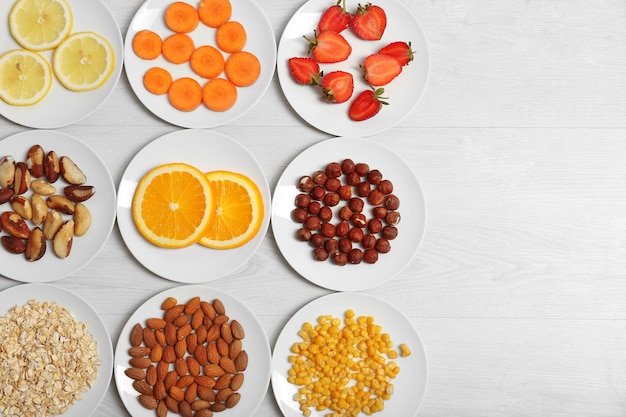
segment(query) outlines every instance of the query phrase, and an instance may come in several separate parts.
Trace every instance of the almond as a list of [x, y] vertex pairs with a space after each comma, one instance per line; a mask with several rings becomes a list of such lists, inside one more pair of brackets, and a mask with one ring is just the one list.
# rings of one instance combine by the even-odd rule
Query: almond
[[228, 315], [218, 315], [213, 321], [214, 324], [216, 324], [220, 325], [229, 321], [230, 320]]
[[189, 403], [193, 402], [197, 397], [197, 391], [198, 387], [197, 383], [194, 382], [188, 386], [185, 392], [185, 400], [188, 404]]
[[162, 357], [162, 361], [163, 361], [167, 363], [174, 363], [176, 356], [174, 348], [174, 347], [175, 346], [167, 344], [163, 349]]
[[3, 204], [9, 201], [14, 194], [14, 192], [12, 188], [0, 188], [0, 204]]
[[171, 322], [167, 322], [164, 328], [164, 332], [166, 340], [166, 343], [170, 345], [174, 345], [175, 344], [177, 340], [176, 335], [176, 328]]
[[148, 395], [152, 395], [153, 391], [152, 387], [143, 380], [134, 380], [132, 384], [133, 387], [138, 393]]
[[156, 367], [152, 365], [146, 369], [146, 382], [150, 385], [155, 385], [158, 379], [157, 380], [157, 376]]
[[221, 368], [228, 373], [233, 374], [237, 373], [237, 369], [235, 364], [233, 360], [226, 356], [222, 356], [220, 359], [219, 364]]
[[215, 310], [211, 304], [205, 301], [201, 301], [200, 306], [200, 307], [205, 315], [206, 316], [212, 320], [216, 317], [217, 314]]
[[152, 363], [153, 362], [149, 359], [151, 358], [143, 357], [139, 357], [141, 358], [132, 358], [129, 360], [129, 364], [134, 368], [136, 368], [147, 369]]
[[220, 357], [220, 355], [217, 349], [216, 343], [211, 343], [206, 346], [206, 350], [208, 362], [214, 364], [218, 364]]
[[[201, 400], [195, 400], [190, 404], [193, 411], [198, 411], [202, 410], [207, 409], [209, 408], [211, 404], [209, 401]], [[195, 416], [198, 416], [198, 413], [196, 413]]]
[[218, 377], [213, 388], [215, 390], [221, 390], [229, 386], [231, 381], [231, 374], [227, 373], [224, 373], [224, 374]]
[[86, 201], [92, 197], [95, 193], [95, 187], [91, 185], [70, 185], [63, 188], [63, 193], [70, 201], [75, 202], [82, 202]]
[[161, 305], [161, 309], [164, 310], [168, 310], [177, 305], [177, 299], [173, 297], [167, 297]]
[[207, 328], [203, 325], [198, 328], [194, 334], [196, 335], [197, 342], [198, 344], [202, 344], [206, 342], [207, 340], [207, 332], [208, 334]]
[[210, 408], [211, 411], [216, 412], [221, 412], [225, 410], [226, 410], [226, 405], [222, 403], [213, 403]]
[[74, 221], [70, 219], [64, 222], [59, 229], [55, 235], [53, 239], [53, 250], [56, 255], [61, 259], [66, 258], [70, 253], [72, 248], [74, 232]]
[[144, 369], [136, 368], [130, 367], [132, 368], [128, 368], [124, 371], [127, 376], [132, 379], [137, 380], [142, 380], [146, 378], [146, 372]]
[[19, 254], [24, 253], [26, 249], [26, 245], [22, 239], [17, 238], [13, 236], [2, 236], [0, 239], [3, 247], [9, 252], [15, 254]]
[[52, 211], [47, 212], [43, 225], [44, 237], [48, 240], [52, 240], [62, 225], [63, 223], [63, 217], [59, 212], [55, 210], [50, 210]]
[[[139, 336], [139, 340], [136, 347], [131, 347], [129, 350], [129, 355], [134, 358], [144, 357], [150, 354], [150, 349], [144, 346], [139, 346], [142, 340], [142, 336], [140, 332]], [[141, 325], [138, 326], [141, 327]]]
[[217, 314], [221, 315], [225, 315], [225, 307], [223, 303], [220, 299], [214, 299], [212, 305]]
[[245, 332], [243, 327], [240, 322], [234, 319], [233, 319], [230, 324], [231, 332], [234, 339], [243, 339], [245, 336]]
[[14, 195], [11, 199], [11, 206], [13, 210], [17, 213], [25, 220], [31, 220], [33, 215], [32, 205], [29, 199], [22, 195]]
[[200, 375], [202, 368], [198, 361], [193, 357], [189, 355], [186, 359], [189, 374], [195, 377], [196, 376]]
[[195, 378], [191, 375], [184, 375], [179, 378], [176, 384], [179, 388], [184, 389], [188, 387], [195, 382]]
[[69, 215], [73, 215], [75, 210], [75, 205], [70, 200], [63, 196], [55, 194], [50, 196], [46, 199], [46, 203], [49, 208], [60, 212], [61, 213]]
[[163, 319], [157, 318], [150, 318], [146, 320], [146, 326], [151, 329], [162, 329], [164, 328], [166, 323]]
[[86, 234], [90, 227], [92, 222], [92, 216], [90, 211], [85, 204], [79, 202], [75, 204], [75, 209], [73, 217], [74, 223], [74, 232], [75, 236], [82, 236]]
[[170, 396], [174, 399], [178, 401], [183, 401], [184, 399], [184, 391], [180, 388], [175, 385], [173, 385], [173, 386], [169, 388], [168, 392]]
[[191, 333], [192, 329], [191, 324], [187, 323], [177, 329], [177, 339], [180, 340], [184, 339]]
[[152, 346], [149, 358], [152, 362], [158, 362], [162, 360], [163, 352], [163, 348], [160, 344], [156, 343]]
[[137, 323], [138, 324], [135, 324], [131, 330], [130, 335], [130, 343], [132, 347], [139, 347], [143, 340], [143, 328], [141, 324]]
[[153, 395], [157, 400], [161, 400], [164, 399], [167, 394], [163, 381], [158, 381], [158, 379], [154, 386], [153, 391]]
[[193, 415], [193, 411], [192, 411], [189, 403], [183, 401], [179, 403], [179, 411], [182, 417], [192, 417]]
[[215, 392], [212, 388], [212, 387], [213, 386], [209, 387], [198, 385], [197, 393], [198, 397], [204, 400], [209, 401], [215, 401], [215, 396], [216, 396]]
[[157, 407], [156, 412], [156, 416], [159, 417], [167, 417], [168, 412], [168, 408], [165, 401], [160, 401]]
[[155, 335], [156, 341], [159, 345], [164, 346], [166, 345], [166, 339], [164, 333], [165, 332], [161, 329], [157, 330], [155, 330]]
[[225, 374], [225, 371], [218, 365], [213, 364], [209, 364], [205, 366], [204, 367], [204, 373], [206, 376], [213, 377], [219, 377]]
[[188, 374], [188, 369], [187, 364], [185, 360], [181, 358], [177, 358], [174, 363], [174, 368], [177, 373], [180, 377], [184, 376]]
[[205, 347], [205, 345], [198, 344], [193, 354], [195, 358], [201, 366], [205, 366], [209, 363], [208, 358], [208, 354], [207, 347]]
[[86, 176], [83, 172], [73, 160], [67, 156], [62, 156], [59, 161], [60, 163], [60, 172], [66, 182], [75, 185], [79, 185], [84, 184], [87, 180]]
[[194, 415], [194, 417], [213, 417], [214, 414], [213, 414], [212, 410], [208, 409], [200, 409], [202, 410], [198, 410]]
[[177, 358], [183, 358], [185, 355], [187, 351], [187, 346], [186, 339], [180, 339], [182, 340], [178, 340], [174, 346], [175, 353]]
[[197, 334], [195, 333], [191, 333], [187, 338], [187, 352], [192, 356], [198, 344], [197, 339]]
[[183, 311], [185, 306], [184, 304], [180, 304], [170, 308], [164, 313], [163, 319], [167, 322], [172, 322], [181, 315]]
[[230, 344], [233, 340], [233, 338], [230, 325], [229, 323], [222, 323], [220, 326], [220, 334], [222, 338], [226, 343]]
[[44, 170], [45, 176], [49, 183], [55, 183], [58, 179], [60, 175], [60, 162], [58, 156], [55, 151], [49, 151], [46, 155], [44, 162]]
[[16, 165], [14, 157], [9, 155], [6, 155], [0, 159], [0, 188], [7, 188], [12, 187], [14, 181]]
[[[173, 324], [178, 327], [182, 327], [183, 326], [189, 322], [190, 316], [188, 315], [183, 314], [176, 318], [172, 321]], [[191, 328], [189, 325], [190, 329], [188, 330], [191, 330]]]
[[37, 194], [33, 194], [31, 197], [32, 216], [31, 220], [34, 225], [38, 226], [43, 224], [47, 216], [48, 212], [48, 208], [44, 200]]
[[39, 227], [35, 227], [32, 231], [30, 235], [26, 244], [25, 253], [26, 259], [30, 262], [36, 261], [42, 258], [46, 251], [47, 246], [45, 238], [42, 231]]
[[228, 357], [232, 359], [233, 360], [235, 359], [242, 349], [242, 341], [239, 339], [235, 339], [229, 346], [229, 352]]
[[17, 162], [15, 166], [15, 170], [13, 186], [14, 193], [18, 195], [23, 194], [30, 188], [31, 176], [25, 162]]
[[192, 314], [199, 308], [201, 299], [197, 296], [189, 300], [185, 306], [184, 313], [190, 315]]
[[227, 387], [223, 389], [222, 389], [217, 393], [216, 398], [216, 402], [222, 403], [223, 402], [231, 395], [233, 394], [233, 390], [228, 387]]
[[236, 373], [236, 374], [232, 376], [231, 381], [230, 388], [234, 391], [236, 391], [240, 389], [244, 382], [244, 373]]
[[156, 370], [157, 368], [157, 380], [162, 381], [164, 380], [167, 375], [169, 371], [169, 364], [162, 360], [157, 364]]
[[228, 397], [225, 403], [226, 407], [228, 408], [232, 408], [236, 406], [240, 400], [241, 398], [241, 394], [235, 392]]
[[208, 375], [200, 375], [196, 377], [195, 376], [195, 381], [198, 385], [202, 387], [213, 388], [215, 384], [215, 379], [212, 377]]
[[138, 398], [139, 403], [145, 408], [151, 410], [156, 410], [158, 406], [158, 402], [154, 397], [150, 395], [140, 394]]
[[220, 325], [216, 324], [214, 324], [210, 327], [209, 327], [206, 339], [209, 342], [214, 341], [219, 337], [220, 333]]
[[190, 324], [194, 330], [196, 330], [202, 326], [204, 317], [204, 314], [201, 309], [198, 308], [192, 315]]
[[26, 164], [32, 176], [38, 178], [42, 177], [44, 174], [44, 159], [45, 157], [43, 149], [40, 145], [36, 144], [36, 145], [31, 146], [27, 153], [26, 160]]
[[220, 356], [227, 356], [229, 352], [229, 344], [225, 342], [224, 338], [219, 337], [216, 342], [217, 350]]
[[144, 328], [142, 329], [143, 335], [143, 341], [144, 345], [151, 349], [156, 343], [156, 337], [153, 330], [152, 330], [148, 328]]
[[175, 414], [180, 414], [179, 403], [179, 402], [168, 396], [167, 396], [164, 401], [168, 410]]
[[236, 369], [238, 372], [242, 372], [247, 368], [248, 362], [248, 356], [246, 351], [242, 350], [237, 356], [234, 362]]
[[164, 383], [166, 390], [170, 391], [168, 390], [173, 386], [175, 386], [178, 380], [178, 374], [174, 371], [169, 371], [166, 376], [164, 380]]

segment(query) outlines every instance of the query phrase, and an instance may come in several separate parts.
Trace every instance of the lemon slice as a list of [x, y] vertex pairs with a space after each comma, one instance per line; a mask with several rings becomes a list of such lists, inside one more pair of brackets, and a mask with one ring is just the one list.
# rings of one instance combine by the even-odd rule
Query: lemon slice
[[52, 62], [53, 70], [58, 80], [67, 88], [73, 91], [87, 91], [96, 89], [103, 85], [112, 74], [115, 63], [114, 51], [110, 43], [103, 37], [93, 32], [79, 32], [71, 35], [63, 40], [55, 50]]
[[9, 25], [10, 31], [15, 40], [23, 47], [30, 50], [37, 51], [49, 50], [57, 46], [62, 40], [68, 36], [71, 30], [73, 21], [71, 8], [65, 0], [17, 0], [9, 13]]
[[4, 53], [0, 58], [0, 98], [11, 105], [18, 105], [23, 106], [32, 105], [39, 102], [47, 95], [52, 83], [52, 74], [49, 63], [38, 53], [26, 50], [18, 49]]

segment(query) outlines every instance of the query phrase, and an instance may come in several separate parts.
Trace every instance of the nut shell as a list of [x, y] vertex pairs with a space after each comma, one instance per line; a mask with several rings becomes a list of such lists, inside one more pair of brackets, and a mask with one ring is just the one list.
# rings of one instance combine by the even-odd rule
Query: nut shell
[[40, 145], [36, 144], [29, 149], [27, 153], [26, 162], [28, 169], [31, 173], [32, 177], [39, 178], [44, 176], [44, 163], [45, 155], [43, 149]]
[[29, 262], [33, 262], [38, 260], [42, 258], [46, 251], [47, 246], [45, 238], [42, 231], [39, 227], [35, 227], [32, 231], [28, 240], [26, 244], [25, 253], [26, 258]]
[[84, 184], [87, 180], [86, 176], [83, 172], [78, 166], [70, 157], [66, 156], [62, 156], [59, 161], [60, 163], [60, 171], [65, 181], [71, 184], [78, 185]]
[[74, 232], [74, 220], [70, 219], [65, 221], [55, 235], [53, 239], [53, 249], [55, 253], [58, 257], [62, 259], [66, 258], [70, 254], [72, 247]]
[[15, 160], [13, 156], [7, 155], [0, 158], [0, 188], [8, 188], [12, 186], [14, 182], [14, 178], [16, 166]]

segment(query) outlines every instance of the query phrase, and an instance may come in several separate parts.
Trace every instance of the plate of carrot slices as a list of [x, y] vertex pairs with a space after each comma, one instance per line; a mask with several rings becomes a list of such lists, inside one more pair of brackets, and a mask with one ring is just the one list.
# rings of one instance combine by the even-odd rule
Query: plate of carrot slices
[[210, 128], [230, 123], [244, 114], [257, 104], [268, 88], [274, 73], [276, 58], [276, 41], [270, 22], [258, 4], [249, 0], [202, 0], [186, 1], [164, 0], [146, 0], [136, 13], [126, 34], [125, 51], [126, 73], [134, 93], [151, 112], [168, 123], [187, 128]]

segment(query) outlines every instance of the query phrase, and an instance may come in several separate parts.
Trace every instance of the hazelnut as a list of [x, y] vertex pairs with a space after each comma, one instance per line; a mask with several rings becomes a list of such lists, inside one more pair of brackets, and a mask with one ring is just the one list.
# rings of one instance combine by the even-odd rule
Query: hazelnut
[[378, 206], [373, 209], [373, 213], [374, 217], [378, 218], [382, 218], [381, 219], [386, 217], [388, 212], [387, 208], [382, 206]]
[[390, 245], [389, 241], [385, 238], [380, 237], [377, 241], [375, 245], [375, 250], [379, 252], [380, 253], [386, 253], [390, 251]]
[[375, 234], [380, 232], [383, 228], [382, 220], [379, 218], [373, 217], [375, 218], [370, 219], [368, 222], [367, 226], [370, 233]]
[[319, 170], [314, 173], [312, 177], [313, 181], [316, 185], [324, 185], [328, 178], [328, 175], [323, 171]]
[[347, 236], [350, 230], [350, 226], [348, 222], [347, 221], [343, 221], [336, 225], [335, 235], [338, 237], [343, 237]]
[[393, 192], [393, 185], [391, 181], [385, 179], [381, 181], [378, 185], [378, 190], [384, 194], [389, 194]]
[[298, 189], [303, 192], [310, 192], [313, 188], [315, 184], [310, 176], [303, 176], [299, 179], [298, 184]]
[[355, 171], [359, 176], [363, 177], [367, 175], [370, 169], [369, 170], [369, 165], [366, 163], [357, 163], [355, 167]]
[[338, 248], [340, 252], [346, 253], [352, 250], [352, 241], [347, 238], [343, 237], [338, 240]]
[[320, 205], [322, 204], [317, 201], [313, 201], [308, 205], [307, 209], [309, 214], [316, 215], [318, 214], [322, 206]]
[[313, 251], [314, 257], [316, 260], [321, 261], [325, 261], [329, 258], [329, 254], [324, 248], [320, 247], [318, 247]]
[[320, 226], [320, 231], [322, 235], [328, 238], [331, 238], [335, 236], [335, 234], [336, 226], [331, 223], [322, 223], [321, 228]]
[[337, 265], [342, 266], [346, 265], [348, 261], [347, 256], [345, 253], [341, 252], [335, 252], [332, 257], [332, 259], [333, 263]]
[[349, 185], [341, 185], [337, 191], [338, 195], [340, 196], [341, 200], [348, 201], [352, 196], [352, 187]]
[[327, 206], [332, 207], [336, 206], [340, 201], [340, 198], [338, 194], [334, 192], [328, 192], [324, 198], [324, 202]]
[[366, 227], [367, 223], [367, 221], [366, 216], [361, 213], [354, 213], [351, 218], [352, 223], [355, 227], [362, 228]]
[[337, 162], [332, 162], [327, 165], [327, 166], [325, 171], [328, 177], [333, 178], [337, 178], [341, 176], [342, 172], [341, 164]]
[[348, 158], [347, 158], [342, 161], [341, 166], [342, 173], [345, 175], [352, 173], [355, 169], [355, 165], [354, 161]]
[[308, 194], [302, 193], [301, 193], [296, 196], [295, 201], [295, 205], [298, 207], [306, 208], [310, 203], [311, 202], [311, 198]]
[[361, 197], [366, 197], [370, 194], [371, 188], [370, 184], [367, 182], [363, 181], [356, 186], [356, 194]]
[[377, 206], [385, 202], [385, 196], [383, 193], [376, 189], [374, 189], [369, 193], [368, 198], [368, 202], [373, 205]]
[[383, 177], [381, 172], [376, 169], [372, 169], [367, 175], [367, 180], [370, 184], [375, 185], [379, 184], [382, 180]]
[[327, 222], [331, 220], [333, 215], [332, 211], [330, 207], [324, 206], [322, 207], [321, 207], [319, 211], [318, 216], [322, 222]]
[[292, 218], [295, 222], [300, 223], [304, 223], [306, 220], [308, 216], [307, 212], [304, 208], [298, 207], [296, 207], [292, 212]]
[[350, 209], [354, 212], [359, 213], [363, 210], [364, 206], [364, 204], [363, 200], [357, 197], [354, 197], [349, 200], [348, 205]]
[[310, 240], [312, 236], [312, 232], [308, 229], [304, 228], [301, 228], [296, 231], [296, 239], [302, 241], [308, 241]]
[[361, 182], [361, 177], [354, 171], [349, 174], [346, 175], [346, 183], [351, 186], [355, 186]]
[[337, 251], [338, 249], [338, 241], [334, 238], [329, 238], [331, 239], [327, 239], [324, 245], [324, 247], [328, 253], [333, 253]]
[[359, 243], [361, 242], [364, 236], [364, 233], [362, 229], [358, 228], [352, 228], [349, 233], [348, 237], [352, 242]]
[[400, 221], [401, 217], [399, 212], [393, 211], [391, 211], [386, 214], [385, 219], [386, 222], [391, 225], [397, 225]]
[[325, 184], [326, 190], [332, 192], [336, 192], [341, 186], [341, 181], [337, 178], [332, 177], [328, 179]]
[[363, 261], [369, 264], [374, 264], [378, 259], [378, 252], [374, 249], [370, 248], [365, 250], [363, 256]]
[[323, 235], [319, 234], [312, 234], [312, 235], [309, 241], [310, 245], [314, 247], [315, 248], [323, 247], [325, 242], [325, 238]]
[[354, 264], [360, 264], [363, 259], [363, 252], [361, 249], [355, 248], [348, 252], [347, 257], [349, 263]]
[[396, 210], [399, 208], [400, 202], [399, 198], [396, 195], [392, 194], [388, 194], [386, 198], [385, 205], [388, 210]]
[[369, 249], [374, 248], [377, 239], [376, 238], [373, 234], [368, 234], [364, 236], [361, 242], [361, 244], [364, 249]]
[[320, 228], [321, 222], [318, 216], [310, 216], [305, 220], [304, 225], [304, 227], [310, 230], [316, 230]]
[[398, 234], [398, 230], [395, 226], [391, 225], [386, 225], [382, 230], [382, 234], [381, 232], [382, 237], [388, 240], [392, 240], [396, 238]]
[[338, 213], [338, 217], [342, 220], [350, 220], [353, 214], [353, 211], [347, 206], [345, 206], [341, 208]]
[[317, 185], [311, 190], [310, 194], [311, 198], [318, 201], [323, 200], [324, 197], [326, 193], [326, 191], [324, 187], [319, 185]]

